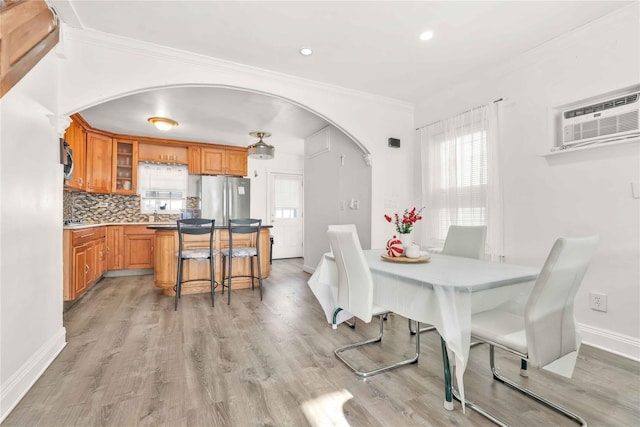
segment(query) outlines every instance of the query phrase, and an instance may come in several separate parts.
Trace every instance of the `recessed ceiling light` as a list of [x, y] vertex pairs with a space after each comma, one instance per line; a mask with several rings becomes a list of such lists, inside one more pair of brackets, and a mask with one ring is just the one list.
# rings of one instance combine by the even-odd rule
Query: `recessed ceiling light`
[[306, 48], [301, 48], [299, 52], [304, 56], [309, 56], [313, 54], [313, 50], [310, 48], [304, 47]]
[[431, 39], [433, 36], [433, 32], [431, 31], [426, 31], [422, 33], [419, 35], [420, 40], [425, 41]]

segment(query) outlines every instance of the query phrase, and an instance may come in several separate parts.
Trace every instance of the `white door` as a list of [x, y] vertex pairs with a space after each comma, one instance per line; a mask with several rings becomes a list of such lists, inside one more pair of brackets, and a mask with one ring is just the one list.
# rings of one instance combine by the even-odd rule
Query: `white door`
[[302, 257], [303, 253], [302, 243], [303, 239], [303, 217], [302, 213], [303, 207], [303, 176], [299, 174], [280, 173], [272, 172], [269, 176], [271, 223], [274, 227], [270, 230], [274, 240], [273, 247], [273, 259]]

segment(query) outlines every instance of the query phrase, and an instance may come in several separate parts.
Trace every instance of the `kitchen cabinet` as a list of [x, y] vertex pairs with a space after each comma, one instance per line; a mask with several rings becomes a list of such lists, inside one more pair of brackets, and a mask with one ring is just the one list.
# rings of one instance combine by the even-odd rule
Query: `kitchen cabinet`
[[90, 131], [88, 131], [86, 145], [86, 191], [93, 193], [103, 193], [107, 194], [111, 192], [112, 182], [112, 161], [113, 157], [112, 138], [103, 134]]
[[138, 156], [140, 161], [146, 161], [179, 164], [188, 164], [188, 150], [186, 146], [180, 146], [168, 144], [152, 144], [140, 142], [138, 148], [139, 152]]
[[65, 132], [65, 141], [69, 144], [69, 148], [72, 150], [73, 162], [72, 178], [64, 181], [64, 185], [65, 189], [85, 190], [86, 186], [85, 175], [86, 177], [86, 131], [84, 127], [75, 118]]
[[201, 160], [201, 147], [193, 145], [188, 147], [188, 173], [192, 175], [202, 175]]
[[106, 243], [107, 265], [106, 267], [107, 271], [114, 270], [120, 270], [124, 269], [124, 226], [108, 226], [106, 233]]
[[206, 175], [222, 175], [243, 176], [247, 176], [247, 149], [239, 147], [238, 148], [208, 147], [201, 147], [201, 174]]
[[146, 225], [139, 225], [137, 226], [124, 226], [124, 269], [145, 269], [154, 268], [154, 240], [155, 230], [148, 229]]
[[63, 235], [63, 297], [65, 301], [73, 300], [79, 297], [94, 283], [102, 277], [106, 270], [107, 265], [106, 252], [106, 227], [94, 227], [78, 230], [64, 230]]
[[138, 142], [136, 141], [115, 138], [113, 141], [112, 184], [112, 193], [133, 195], [137, 193], [138, 154]]

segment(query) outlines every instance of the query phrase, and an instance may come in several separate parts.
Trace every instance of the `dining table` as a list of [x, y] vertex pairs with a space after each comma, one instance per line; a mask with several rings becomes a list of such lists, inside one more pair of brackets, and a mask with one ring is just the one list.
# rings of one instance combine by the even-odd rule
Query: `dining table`
[[[526, 297], [539, 273], [539, 268], [521, 265], [422, 252], [420, 262], [413, 262], [409, 259], [392, 259], [388, 257], [385, 249], [370, 249], [363, 251], [371, 272], [374, 284], [373, 304], [409, 319], [435, 326], [447, 348], [443, 350], [445, 394], [444, 405], [446, 409], [453, 410], [452, 390], [453, 385], [449, 360], [453, 368], [463, 410], [465, 406], [463, 377], [469, 354], [471, 339], [471, 315], [500, 306], [516, 299]], [[353, 316], [337, 306], [338, 276], [337, 266], [332, 253], [328, 252], [323, 255], [308, 283], [323, 309], [328, 323], [335, 326]]]

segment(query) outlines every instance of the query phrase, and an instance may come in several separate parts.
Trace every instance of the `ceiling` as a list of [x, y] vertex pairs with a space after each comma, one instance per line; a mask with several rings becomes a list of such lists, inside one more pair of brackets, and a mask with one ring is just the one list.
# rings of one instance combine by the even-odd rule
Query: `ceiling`
[[[318, 1], [143, 1], [49, 0], [67, 25], [110, 33], [265, 69], [405, 101], [416, 104], [444, 87], [456, 85], [478, 70], [491, 68], [563, 34], [633, 2], [629, 1]], [[133, 95], [90, 108], [82, 113], [92, 126], [110, 131], [151, 136], [161, 136], [145, 121], [148, 116], [167, 114], [181, 123], [165, 137], [245, 146], [254, 140], [246, 134], [251, 131], [267, 131], [274, 134], [269, 142], [278, 148], [278, 141], [299, 141], [324, 126], [324, 121], [303, 109], [279, 99], [253, 93], [219, 88], [174, 88]], [[418, 36], [427, 29], [435, 33], [431, 40], [421, 41]], [[311, 47], [315, 52], [306, 58], [299, 53], [300, 47]]]

